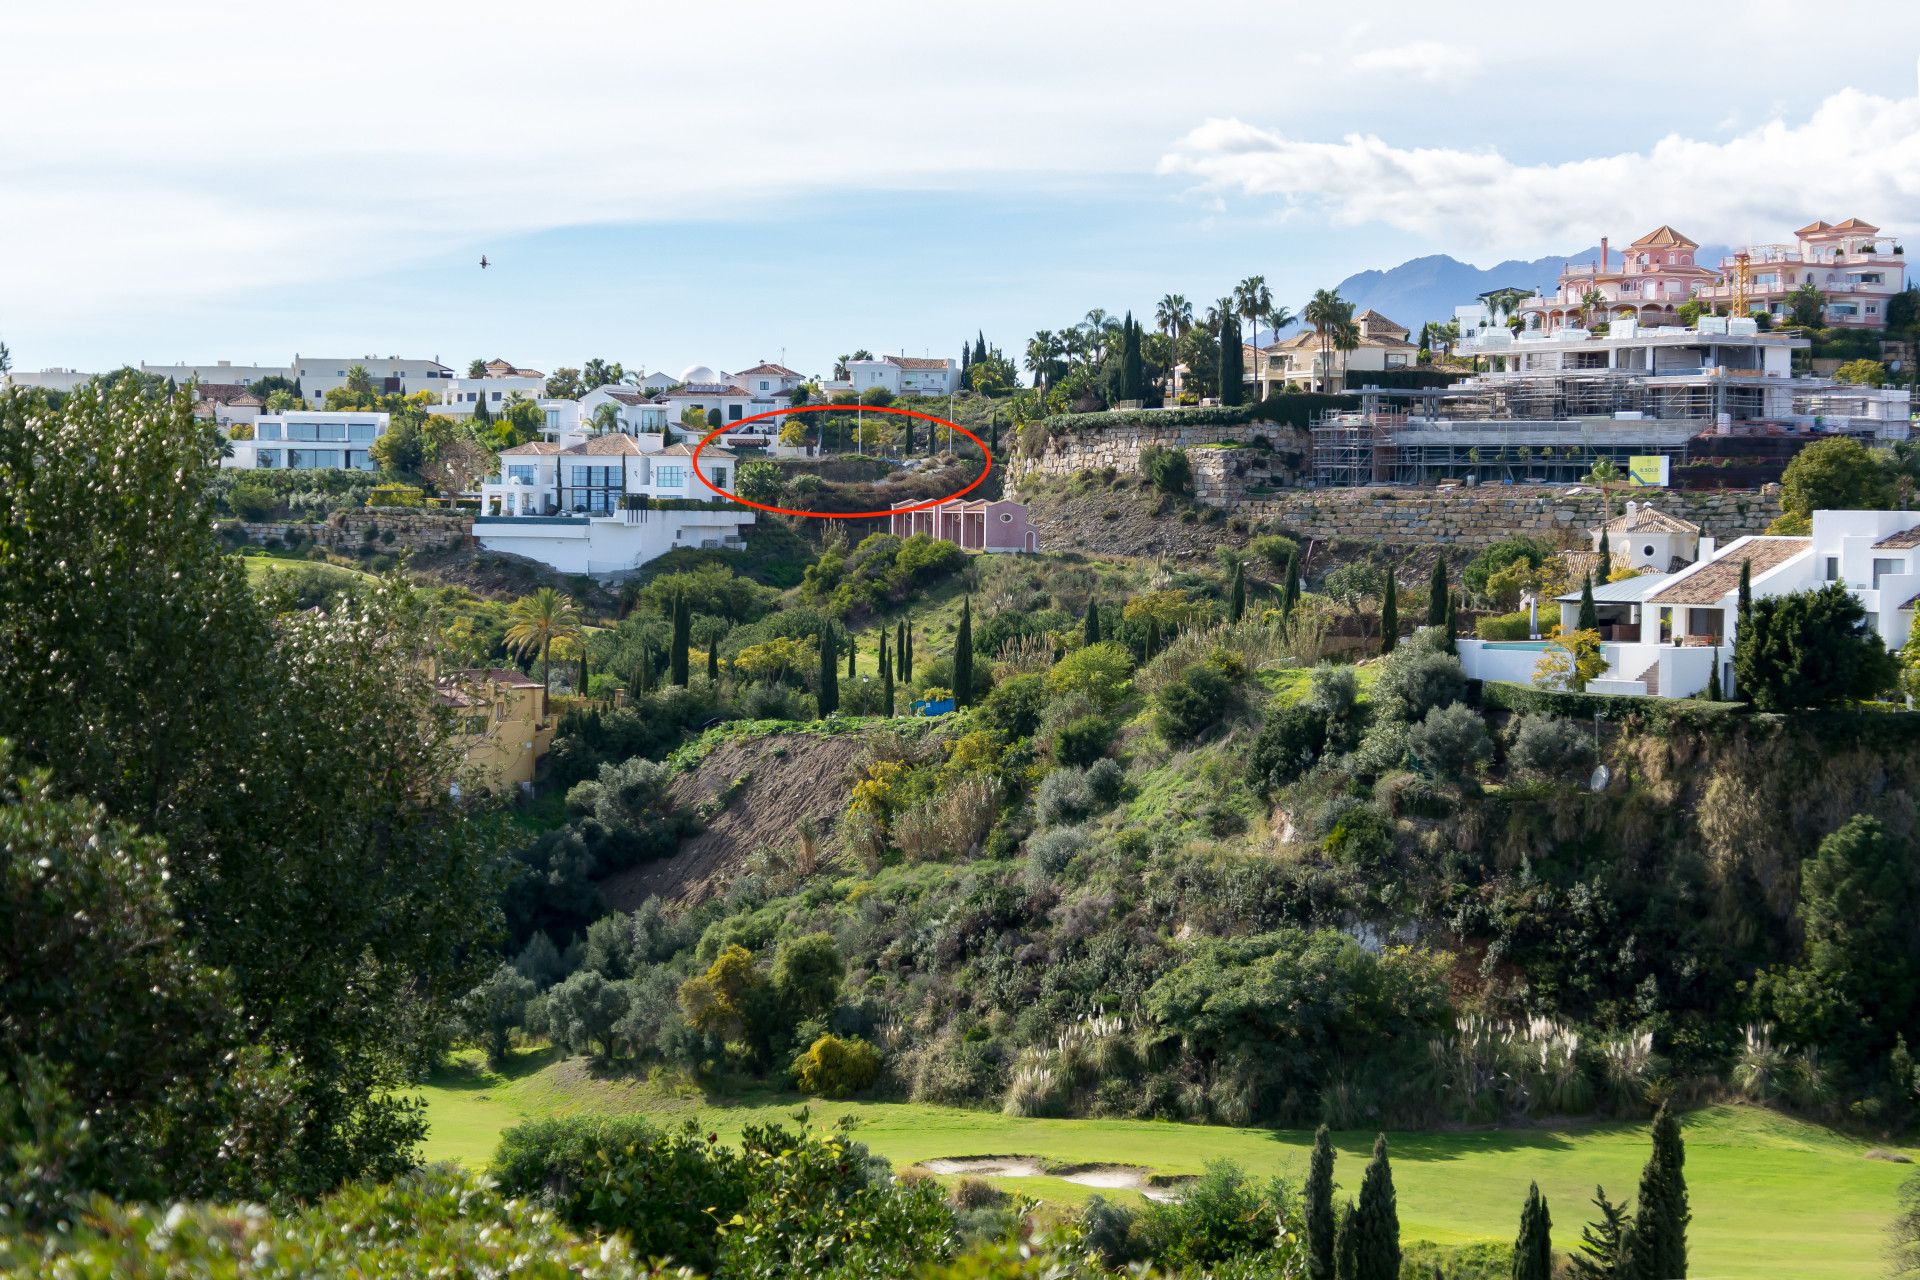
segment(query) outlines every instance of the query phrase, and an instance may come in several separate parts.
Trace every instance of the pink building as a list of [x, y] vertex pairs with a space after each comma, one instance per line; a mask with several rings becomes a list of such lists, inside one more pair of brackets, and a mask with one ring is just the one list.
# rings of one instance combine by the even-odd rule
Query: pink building
[[[890, 532], [902, 538], [920, 533], [955, 543], [964, 549], [994, 553], [1037, 552], [1037, 533], [1030, 524], [1025, 504], [1007, 499], [990, 501], [954, 499], [931, 508], [913, 511], [895, 511], [890, 518]], [[915, 505], [909, 500], [894, 504], [896, 508]]]
[[1717, 273], [1695, 263], [1697, 243], [1665, 224], [1630, 244], [1616, 266], [1606, 240], [1602, 238], [1600, 258], [1595, 263], [1566, 265], [1554, 291], [1524, 300], [1517, 309], [1528, 332], [1551, 332], [1621, 318], [1633, 318], [1650, 327], [1676, 323], [1677, 306], [1717, 280]]

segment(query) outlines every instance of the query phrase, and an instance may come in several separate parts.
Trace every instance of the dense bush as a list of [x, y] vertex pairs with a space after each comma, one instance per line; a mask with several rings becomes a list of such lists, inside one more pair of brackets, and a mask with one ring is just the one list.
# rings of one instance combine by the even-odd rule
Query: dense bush
[[1397, 648], [1386, 660], [1372, 692], [1374, 705], [1383, 716], [1406, 723], [1418, 722], [1433, 708], [1459, 701], [1465, 694], [1466, 678], [1458, 657], [1438, 650], [1444, 640], [1432, 629], [1424, 629]]
[[1164, 493], [1181, 494], [1188, 492], [1192, 484], [1191, 469], [1185, 450], [1149, 445], [1140, 451], [1139, 462], [1141, 471], [1155, 488]]
[[1558, 778], [1584, 773], [1592, 767], [1597, 756], [1592, 731], [1564, 718], [1535, 714], [1515, 716], [1508, 726], [1507, 759], [1514, 770], [1543, 777]]
[[1231, 709], [1233, 686], [1217, 667], [1209, 663], [1196, 663], [1186, 667], [1155, 694], [1156, 723], [1169, 742], [1184, 743], [1193, 740], [1221, 721]]
[[796, 1087], [802, 1092], [834, 1099], [843, 1099], [871, 1088], [878, 1076], [880, 1068], [880, 1054], [870, 1043], [857, 1037], [845, 1039], [827, 1034], [815, 1040], [805, 1053], [795, 1060], [792, 1069]]
[[1408, 748], [1412, 759], [1441, 780], [1469, 779], [1491, 756], [1491, 741], [1482, 718], [1470, 708], [1458, 703], [1432, 709], [1421, 722], [1409, 729]]

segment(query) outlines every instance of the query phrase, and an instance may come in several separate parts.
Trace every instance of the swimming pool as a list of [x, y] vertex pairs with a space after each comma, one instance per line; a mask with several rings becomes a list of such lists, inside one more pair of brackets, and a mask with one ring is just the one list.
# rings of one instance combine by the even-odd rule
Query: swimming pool
[[1501, 651], [1544, 651], [1548, 646], [1549, 642], [1543, 640], [1509, 642], [1487, 641], [1481, 642], [1481, 647], [1486, 650]]

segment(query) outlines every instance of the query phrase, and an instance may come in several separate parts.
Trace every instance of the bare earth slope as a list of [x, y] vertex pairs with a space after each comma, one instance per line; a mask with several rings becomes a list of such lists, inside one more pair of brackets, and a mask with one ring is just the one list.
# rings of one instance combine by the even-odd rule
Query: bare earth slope
[[620, 872], [601, 882], [601, 891], [610, 909], [630, 912], [648, 897], [698, 902], [720, 889], [757, 849], [792, 847], [802, 817], [811, 818], [824, 838], [844, 805], [853, 772], [865, 746], [860, 734], [821, 735], [790, 733], [728, 741], [708, 754], [697, 767], [676, 777], [670, 787], [676, 805], [695, 810], [725, 795], [725, 804], [700, 833], [684, 842], [674, 856]]

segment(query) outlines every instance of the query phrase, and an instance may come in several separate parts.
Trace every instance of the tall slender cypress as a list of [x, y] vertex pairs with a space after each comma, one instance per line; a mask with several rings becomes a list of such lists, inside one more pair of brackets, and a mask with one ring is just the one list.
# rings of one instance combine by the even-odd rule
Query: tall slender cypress
[[820, 664], [817, 697], [819, 715], [823, 718], [834, 714], [838, 706], [838, 667], [834, 628], [830, 624], [822, 628], [819, 638]]
[[1308, 1176], [1305, 1187], [1305, 1229], [1308, 1252], [1308, 1280], [1335, 1280], [1336, 1224], [1333, 1197], [1333, 1178], [1335, 1157], [1328, 1128], [1324, 1123], [1316, 1131]]
[[1678, 1122], [1665, 1103], [1655, 1116], [1652, 1128], [1652, 1153], [1643, 1171], [1635, 1206], [1633, 1227], [1627, 1241], [1624, 1273], [1639, 1280], [1684, 1280], [1687, 1274], [1687, 1229], [1691, 1214], [1684, 1176], [1684, 1146]]
[[1353, 1280], [1399, 1280], [1401, 1258], [1396, 1194], [1393, 1186], [1386, 1138], [1382, 1133], [1376, 1137], [1373, 1155], [1363, 1177], [1358, 1206], [1355, 1212], [1355, 1270]]
[[856, 676], [857, 637], [849, 631], [847, 638], [847, 661], [846, 676], [851, 682]]
[[1577, 626], [1579, 630], [1598, 630], [1597, 608], [1593, 592], [1593, 581], [1590, 574], [1583, 582], [1579, 607]]
[[1083, 645], [1089, 647], [1101, 642], [1101, 626], [1097, 598], [1090, 596], [1084, 620], [1083, 633]]
[[1431, 627], [1445, 626], [1450, 615], [1449, 592], [1445, 557], [1437, 557], [1430, 579], [1427, 624]]
[[1237, 623], [1244, 617], [1246, 602], [1246, 587], [1244, 573], [1244, 562], [1236, 560], [1233, 580], [1231, 585], [1228, 612], [1229, 623]]
[[1289, 553], [1285, 575], [1282, 600], [1282, 611], [1285, 616], [1290, 616], [1299, 600], [1301, 592], [1301, 566], [1299, 552], [1297, 548]]
[[1518, 1235], [1514, 1247], [1511, 1272], [1512, 1280], [1553, 1280], [1553, 1253], [1551, 1241], [1551, 1221], [1546, 1200], [1540, 1193], [1537, 1183], [1532, 1183], [1522, 1212]]
[[1145, 644], [1145, 653], [1142, 661], [1151, 659], [1160, 649], [1161, 634], [1157, 618], [1148, 617]]
[[1737, 603], [1737, 622], [1743, 628], [1752, 610], [1751, 559], [1743, 559], [1739, 581]]
[[888, 650], [887, 635], [883, 627], [880, 633], [879, 650], [879, 662], [884, 713], [887, 717], [893, 717], [895, 704], [894, 685], [894, 673]]
[[963, 707], [971, 704], [972, 696], [973, 672], [972, 630], [970, 615], [970, 596], [963, 598], [963, 610], [956, 634], [953, 662], [954, 697], [957, 706]]
[[904, 618], [897, 622], [896, 627], [893, 655], [897, 677], [904, 682], [910, 675], [905, 666], [905, 648], [906, 624]]
[[1603, 583], [1609, 580], [1611, 576], [1612, 567], [1610, 541], [1610, 536], [1603, 524], [1601, 537], [1598, 552], [1598, 565], [1597, 576]]
[[1389, 569], [1385, 587], [1381, 616], [1381, 635], [1380, 650], [1382, 654], [1391, 654], [1397, 645], [1398, 635], [1397, 584], [1395, 573]]
[[1359, 1280], [1359, 1240], [1358, 1217], [1353, 1201], [1350, 1197], [1341, 1210], [1336, 1228], [1335, 1271], [1336, 1280]]
[[902, 677], [904, 681], [911, 681], [913, 677], [914, 637], [910, 616], [904, 622], [904, 631], [902, 667]]
[[1229, 313], [1222, 317], [1220, 328], [1220, 403], [1225, 406], [1236, 406], [1243, 403], [1245, 394], [1244, 379], [1244, 351], [1238, 317]]
[[717, 685], [719, 680], [719, 663], [717, 649], [717, 636], [710, 640], [707, 658], [707, 671], [709, 682]]
[[689, 656], [691, 611], [685, 596], [681, 594], [675, 597], [673, 607], [670, 658], [670, 674], [672, 683], [682, 688], [689, 684]]

